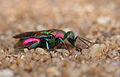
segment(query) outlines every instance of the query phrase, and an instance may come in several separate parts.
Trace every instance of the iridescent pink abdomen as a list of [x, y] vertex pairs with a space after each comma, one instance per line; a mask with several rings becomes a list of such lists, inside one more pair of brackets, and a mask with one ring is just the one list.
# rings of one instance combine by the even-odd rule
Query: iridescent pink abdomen
[[20, 42], [19, 46], [22, 46], [27, 47], [32, 45], [38, 42], [40, 42], [40, 40], [36, 38], [27, 38], [29, 39], [25, 39], [21, 41]]

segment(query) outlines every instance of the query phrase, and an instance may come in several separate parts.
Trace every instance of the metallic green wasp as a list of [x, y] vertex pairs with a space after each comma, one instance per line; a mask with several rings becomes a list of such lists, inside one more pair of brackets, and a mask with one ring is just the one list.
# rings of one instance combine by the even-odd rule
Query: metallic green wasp
[[59, 45], [60, 43], [61, 42], [64, 46], [65, 44], [65, 48], [66, 46], [64, 40], [67, 39], [70, 44], [72, 44], [74, 47], [77, 39], [78, 39], [84, 43], [87, 47], [88, 49], [89, 47], [90, 46], [86, 43], [92, 43], [84, 38], [77, 36], [75, 37], [74, 33], [71, 31], [66, 32], [62, 30], [55, 29], [51, 29], [49, 30], [44, 30], [40, 31], [28, 32], [22, 33], [15, 36], [13, 37], [15, 38], [19, 38], [20, 40], [18, 42], [18, 46], [22, 47], [26, 47], [30, 49], [32, 48], [39, 47], [45, 47], [49, 50], [51, 46], [52, 48]]

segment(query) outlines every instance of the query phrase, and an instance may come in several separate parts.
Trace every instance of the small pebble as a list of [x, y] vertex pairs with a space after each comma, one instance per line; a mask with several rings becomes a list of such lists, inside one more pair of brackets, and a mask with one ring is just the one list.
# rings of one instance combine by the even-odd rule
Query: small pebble
[[36, 53], [41, 54], [48, 54], [44, 49], [40, 48], [36, 48], [35, 52], [36, 50]]
[[0, 70], [0, 77], [14, 77], [14, 72], [12, 70], [8, 69], [3, 69], [5, 70]]
[[99, 17], [97, 20], [97, 22], [100, 24], [104, 24], [102, 25], [106, 24], [110, 21], [110, 17]]
[[103, 44], [94, 44], [90, 49], [90, 54], [88, 54], [92, 57], [101, 57], [103, 52], [103, 50], [105, 47], [105, 45]]
[[53, 77], [54, 76], [60, 76], [61, 74], [57, 67], [51, 67], [46, 70], [46, 71], [48, 75], [49, 76]]
[[24, 52], [28, 52], [29, 51], [28, 48], [24, 48]]
[[0, 35], [0, 39], [3, 40], [5, 39], [5, 36], [4, 35]]
[[0, 54], [3, 54], [4, 52], [4, 50], [2, 49], [0, 49]]
[[21, 55], [21, 59], [22, 59], [26, 56], [23, 55]]

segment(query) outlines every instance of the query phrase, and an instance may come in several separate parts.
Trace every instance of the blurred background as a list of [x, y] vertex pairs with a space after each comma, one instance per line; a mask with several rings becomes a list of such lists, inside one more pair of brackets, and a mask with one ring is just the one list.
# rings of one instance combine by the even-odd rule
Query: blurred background
[[[93, 29], [97, 31], [106, 31], [106, 28], [109, 28], [109, 26], [118, 26], [120, 23], [119, 21], [120, 17], [120, 1], [118, 0], [77, 0], [11, 0], [1, 0], [0, 3], [0, 34], [4, 33], [7, 29], [8, 33], [10, 32], [13, 32], [18, 33], [28, 31], [38, 30], [49, 29], [53, 28], [65, 30], [66, 31], [71, 30], [75, 32], [77, 34], [81, 34], [85, 35], [89, 33], [89, 30]], [[95, 27], [102, 27], [102, 30], [96, 30], [99, 29]], [[107, 30], [108, 32], [110, 31], [108, 30]]]

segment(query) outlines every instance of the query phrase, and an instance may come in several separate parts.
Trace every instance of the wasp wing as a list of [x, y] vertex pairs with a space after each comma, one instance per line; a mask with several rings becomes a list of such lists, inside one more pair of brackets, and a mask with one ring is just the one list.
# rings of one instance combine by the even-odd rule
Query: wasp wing
[[51, 35], [49, 34], [50, 35], [44, 34], [42, 33], [45, 32], [52, 32], [57, 31], [64, 32], [62, 30], [54, 29], [50, 29], [48, 30], [36, 31], [31, 32], [27, 32], [23, 33], [13, 36], [15, 38], [23, 39], [32, 38], [39, 38], [48, 37], [46, 38], [52, 37], [52, 33]]
[[22, 33], [14, 36], [12, 37], [22, 39], [33, 38], [42, 38], [47, 37], [48, 38], [53, 36], [51, 35], [47, 35], [43, 34], [45, 35], [42, 34], [45, 30], [41, 31], [28, 32]]

